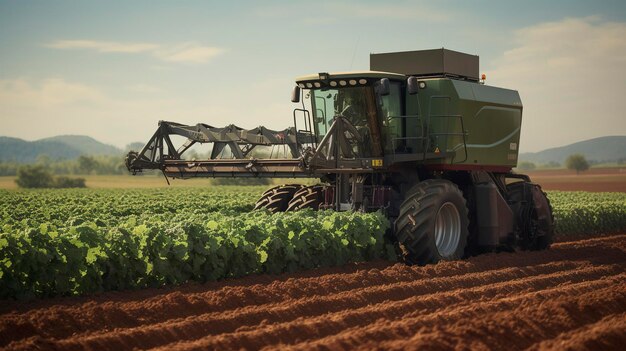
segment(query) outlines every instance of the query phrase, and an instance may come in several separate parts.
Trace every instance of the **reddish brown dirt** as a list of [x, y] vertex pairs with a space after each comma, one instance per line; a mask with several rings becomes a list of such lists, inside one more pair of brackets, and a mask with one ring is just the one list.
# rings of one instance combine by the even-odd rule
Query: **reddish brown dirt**
[[622, 168], [593, 168], [578, 174], [574, 171], [562, 169], [556, 170], [548, 170], [528, 171], [527, 173], [533, 181], [540, 184], [544, 190], [579, 191], [604, 192], [626, 192], [626, 167]]
[[626, 345], [626, 234], [556, 243], [549, 251], [481, 255], [467, 260], [420, 267], [376, 262], [276, 276], [256, 276], [216, 283], [187, 285], [176, 288], [110, 293], [88, 297], [51, 299], [27, 303], [5, 301], [0, 308], [0, 347], [12, 350], [95, 350], [112, 349], [119, 350], [155, 348], [164, 350], [285, 349], [479, 349], [581, 349], [596, 350], [619, 349]]

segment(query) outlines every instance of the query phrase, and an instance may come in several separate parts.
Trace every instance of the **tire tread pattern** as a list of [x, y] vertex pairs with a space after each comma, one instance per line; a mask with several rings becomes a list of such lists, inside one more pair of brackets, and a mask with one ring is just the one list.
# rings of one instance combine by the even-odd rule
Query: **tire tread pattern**
[[304, 187], [302, 184], [284, 184], [269, 189], [265, 191], [255, 205], [254, 210], [262, 209], [266, 209], [273, 213], [286, 211], [289, 203], [297, 191]]
[[467, 238], [468, 212], [465, 198], [457, 186], [453, 183], [446, 180], [433, 179], [423, 181], [410, 188], [405, 199], [400, 208], [400, 213], [394, 224], [396, 236], [403, 260], [409, 264], [417, 264], [421, 265], [435, 263], [442, 259], [434, 244], [434, 236], [433, 232], [439, 199], [446, 194], [455, 193], [462, 199], [463, 208], [459, 209], [463, 228], [460, 245], [465, 247]]
[[288, 206], [286, 210], [289, 211], [295, 211], [310, 208], [318, 211], [320, 205], [323, 201], [323, 190], [324, 186], [320, 185], [315, 185], [311, 186], [304, 187], [297, 191], [289, 202]]

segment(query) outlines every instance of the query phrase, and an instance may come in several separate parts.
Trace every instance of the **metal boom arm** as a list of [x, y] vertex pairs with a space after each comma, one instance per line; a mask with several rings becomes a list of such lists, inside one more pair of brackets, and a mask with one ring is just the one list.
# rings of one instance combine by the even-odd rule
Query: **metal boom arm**
[[[131, 151], [126, 157], [125, 163], [128, 170], [134, 173], [140, 172], [145, 169], [156, 169], [161, 170], [168, 176], [179, 178], [202, 177], [219, 177], [248, 176], [266, 176], [279, 177], [285, 172], [284, 176], [305, 176], [301, 157], [303, 145], [315, 143], [315, 136], [311, 133], [303, 131], [297, 131], [293, 127], [278, 131], [269, 129], [262, 126], [249, 130], [232, 125], [222, 128], [217, 128], [201, 123], [194, 126], [189, 126], [174, 122], [160, 121], [157, 130], [140, 152]], [[247, 159], [251, 151], [258, 145], [265, 146], [283, 145], [289, 148], [292, 159], [275, 159], [261, 160]], [[188, 149], [196, 143], [214, 143], [209, 159], [201, 161], [191, 161], [185, 160], [181, 157]], [[178, 135], [187, 138], [186, 142], [177, 149], [169, 136]], [[230, 151], [231, 157], [227, 159], [221, 158], [222, 152], [227, 146]]]

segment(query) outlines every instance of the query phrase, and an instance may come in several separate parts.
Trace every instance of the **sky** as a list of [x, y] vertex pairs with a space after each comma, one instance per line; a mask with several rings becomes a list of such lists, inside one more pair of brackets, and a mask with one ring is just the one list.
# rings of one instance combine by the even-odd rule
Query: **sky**
[[122, 147], [131, 142], [146, 142], [162, 119], [189, 124], [202, 122], [215, 126], [234, 124], [250, 129], [260, 125], [279, 130], [292, 124], [291, 90], [296, 76], [320, 72], [368, 70], [370, 53], [438, 48], [443, 47], [480, 56], [480, 71], [487, 75], [487, 84], [519, 90], [524, 106], [520, 152], [532, 152], [605, 135], [626, 135], [626, 1], [483, 1], [112, 1], [0, 1], [0, 135], [32, 140], [64, 134], [90, 135], [100, 141]]

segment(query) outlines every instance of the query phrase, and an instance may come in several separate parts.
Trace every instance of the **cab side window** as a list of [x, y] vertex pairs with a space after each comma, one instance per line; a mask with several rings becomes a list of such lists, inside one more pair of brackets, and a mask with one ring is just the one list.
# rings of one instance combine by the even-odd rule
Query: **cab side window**
[[400, 83], [392, 82], [390, 85], [390, 94], [385, 96], [380, 96], [380, 105], [382, 132], [386, 150], [389, 151], [400, 150], [403, 146], [404, 140], [399, 138], [404, 138], [403, 121], [401, 117], [403, 114], [402, 107]]

